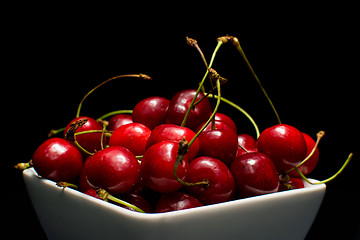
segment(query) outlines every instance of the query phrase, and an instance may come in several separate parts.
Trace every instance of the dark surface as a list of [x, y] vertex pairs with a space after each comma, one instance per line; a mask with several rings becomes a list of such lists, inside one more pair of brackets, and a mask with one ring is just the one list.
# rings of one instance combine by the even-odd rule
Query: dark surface
[[[144, 11], [125, 16], [120, 13], [103, 13], [101, 17], [95, 12], [80, 12], [86, 16], [78, 16], [79, 12], [68, 13], [51, 11], [31, 14], [24, 9], [19, 21], [6, 30], [6, 48], [11, 51], [6, 55], [5, 76], [3, 80], [3, 138], [6, 143], [2, 149], [6, 154], [2, 162], [5, 176], [2, 182], [3, 208], [11, 212], [6, 215], [7, 222], [5, 230], [19, 238], [29, 235], [41, 239], [45, 238], [25, 189], [21, 174], [12, 168], [13, 164], [30, 160], [34, 151], [45, 139], [50, 129], [63, 127], [75, 117], [77, 106], [82, 97], [94, 86], [112, 76], [130, 73], [144, 73], [154, 77], [152, 83], [133, 79], [116, 81], [100, 89], [87, 99], [82, 110], [83, 114], [97, 117], [112, 110], [132, 109], [136, 102], [146, 97], [156, 95], [169, 98], [179, 90], [196, 87], [203, 76], [205, 69], [198, 52], [185, 44], [185, 36], [196, 38], [208, 61], [216, 44], [216, 38], [224, 34], [236, 35], [255, 70], [276, 106], [283, 122], [292, 125], [314, 137], [319, 130], [326, 130], [326, 135], [320, 145], [320, 163], [310, 177], [324, 180], [339, 169], [349, 153], [354, 151], [354, 158], [345, 171], [334, 181], [328, 184], [325, 198], [318, 215], [306, 239], [331, 239], [336, 236], [342, 239], [359, 239], [359, 201], [357, 172], [359, 165], [358, 117], [359, 101], [357, 97], [358, 71], [358, 44], [354, 20], [351, 14], [340, 14], [334, 5], [333, 12], [312, 10], [277, 12], [266, 17], [260, 21], [255, 21], [256, 11], [252, 18], [239, 15], [225, 22], [212, 18], [212, 25], [204, 18], [192, 18], [188, 15], [164, 13], [159, 15]], [[239, 54], [231, 45], [227, 44], [220, 49], [213, 67], [230, 82], [223, 88], [223, 95], [245, 108], [254, 118], [262, 130], [276, 123], [276, 118]], [[228, 114], [237, 122], [239, 133], [254, 133], [252, 127], [239, 113], [223, 104], [219, 110]], [[67, 223], [58, 223], [65, 227]], [[290, 235], [283, 239], [291, 239]]]

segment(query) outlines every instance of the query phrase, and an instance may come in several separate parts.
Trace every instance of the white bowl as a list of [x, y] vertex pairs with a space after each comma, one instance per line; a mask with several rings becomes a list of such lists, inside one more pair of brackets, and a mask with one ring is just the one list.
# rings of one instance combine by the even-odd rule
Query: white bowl
[[325, 184], [313, 185], [305, 184], [305, 188], [260, 196], [174, 212], [146, 214], [130, 211], [107, 202], [91, 197], [69, 188], [64, 189], [56, 186], [54, 182], [38, 177], [34, 169], [30, 168], [23, 172], [24, 181], [36, 212], [48, 238], [52, 239], [84, 239], [88, 240], [111, 239], [132, 239], [180, 240], [250, 239], [304, 239], [311, 226], [321, 204], [326, 188]]

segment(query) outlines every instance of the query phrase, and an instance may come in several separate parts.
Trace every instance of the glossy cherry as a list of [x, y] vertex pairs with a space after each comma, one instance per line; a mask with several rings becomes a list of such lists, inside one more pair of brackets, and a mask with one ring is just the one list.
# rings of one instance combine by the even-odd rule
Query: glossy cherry
[[256, 152], [256, 141], [251, 135], [247, 134], [238, 134], [237, 139], [238, 137], [238, 148], [236, 157], [240, 157], [240, 156], [245, 154], [248, 152]]
[[109, 146], [122, 146], [130, 150], [133, 154], [137, 156], [145, 154], [145, 149], [147, 141], [151, 133], [150, 129], [144, 125], [140, 123], [130, 123], [120, 127], [113, 132], [109, 140]]
[[[141, 174], [143, 182], [145, 185], [154, 191], [162, 193], [167, 193], [176, 191], [182, 187], [182, 184], [175, 179], [173, 173], [174, 165], [176, 161], [178, 153], [178, 141], [162, 141], [151, 146], [145, 153], [141, 161]], [[188, 159], [186, 154], [184, 158], [180, 164], [177, 170], [177, 175], [180, 179], [185, 181], [189, 166]]]
[[284, 173], [299, 164], [306, 156], [307, 148], [306, 143], [302, 134], [299, 130], [289, 125], [283, 124], [279, 124], [264, 130], [260, 135], [257, 141], [257, 147], [258, 151], [267, 155], [271, 158], [274, 162], [279, 173]]
[[[319, 151], [317, 147], [316, 149], [312, 156], [304, 163], [297, 168], [306, 176], [312, 172], [315, 168], [318, 162], [319, 158]], [[307, 150], [306, 156], [308, 156], [312, 151], [315, 145], [315, 143], [314, 139], [307, 134], [306, 133], [302, 133], [306, 142]], [[295, 177], [300, 178], [300, 175], [295, 171], [297, 170], [293, 170], [288, 173], [291, 177]]]
[[162, 97], [154, 96], [155, 97], [150, 97], [143, 100], [136, 104], [133, 110], [132, 117], [134, 122], [142, 123], [146, 126], [151, 130], [155, 128], [157, 126], [165, 123], [166, 116], [170, 101], [167, 99]]
[[186, 189], [194, 196], [201, 201], [205, 205], [223, 202], [233, 200], [235, 193], [235, 182], [233, 177], [228, 167], [221, 161], [217, 159], [210, 157], [205, 156], [194, 159], [190, 164], [189, 171], [187, 177], [187, 182], [199, 182], [205, 180], [209, 181], [207, 185], [186, 186]]
[[237, 129], [236, 125], [232, 119], [228, 116], [222, 113], [217, 112], [215, 115], [215, 120], [226, 123], [229, 127], [233, 129], [235, 133], [237, 133]]
[[127, 149], [123, 147], [119, 146], [111, 146], [113, 147], [106, 148], [96, 153], [92, 156], [87, 159], [87, 166], [85, 179], [88, 181], [89, 185], [98, 188], [102, 188], [106, 190], [110, 193], [115, 195], [118, 194], [129, 193], [133, 189], [134, 185], [138, 183], [140, 179], [140, 165], [137, 160], [134, 154]]
[[60, 138], [50, 138], [40, 145], [35, 152], [32, 158], [32, 163], [34, 168], [41, 177], [52, 180], [56, 182], [62, 181], [69, 182], [76, 180], [79, 176], [81, 172], [83, 161], [82, 156], [79, 150], [70, 142], [64, 139]]
[[159, 200], [156, 207], [155, 212], [160, 213], [175, 211], [193, 208], [203, 206], [201, 202], [199, 200], [192, 196], [188, 194], [181, 192], [176, 191], [171, 193], [165, 194], [162, 195]]
[[238, 143], [237, 136], [236, 132], [224, 122], [215, 121], [215, 129], [210, 128], [211, 122], [208, 126], [198, 137], [200, 144], [199, 155], [204, 156], [208, 156], [213, 157], [222, 161], [229, 166], [235, 159], [238, 147]]
[[[151, 134], [148, 139], [146, 146], [146, 149], [150, 148], [153, 145], [159, 142], [169, 140], [180, 141], [184, 136], [186, 141], [190, 142], [195, 135], [193, 131], [186, 127], [182, 127], [177, 125], [171, 124], [163, 124], [154, 128]], [[195, 158], [198, 153], [199, 149], [199, 141], [200, 140], [196, 139], [190, 148], [189, 147], [188, 156], [189, 161], [190, 161]]]
[[[97, 133], [89, 133], [78, 135], [76, 136], [76, 140], [80, 146], [90, 153], [94, 153], [100, 150], [101, 150], [101, 132]], [[75, 121], [87, 119], [86, 123], [80, 127], [74, 133], [78, 133], [91, 130], [102, 130], [102, 126], [94, 119], [93, 118], [84, 116], [80, 116], [80, 117], [73, 119], [66, 127], [64, 132], [64, 136], [66, 139], [66, 134], [71, 124], [75, 122]], [[105, 142], [105, 137], [104, 139], [104, 144]]]
[[[170, 102], [166, 118], [166, 123], [169, 123], [177, 125], [181, 125], [185, 116], [186, 112], [187, 112], [192, 101], [196, 94], [196, 90], [192, 89], [184, 90], [174, 95]], [[199, 125], [208, 120], [211, 115], [212, 111], [209, 99], [205, 98], [191, 110], [185, 125], [184, 126], [189, 128], [194, 131]], [[200, 92], [195, 101], [199, 101], [204, 95]]]
[[111, 117], [108, 122], [109, 122], [107, 128], [108, 131], [114, 131], [118, 128], [123, 125], [128, 124], [133, 122], [132, 117], [131, 115], [125, 114], [118, 114]]
[[279, 181], [276, 167], [270, 158], [266, 155], [261, 153], [256, 152], [242, 155], [233, 162], [230, 167], [231, 172], [234, 178], [239, 196], [243, 198], [277, 192], [279, 185]]

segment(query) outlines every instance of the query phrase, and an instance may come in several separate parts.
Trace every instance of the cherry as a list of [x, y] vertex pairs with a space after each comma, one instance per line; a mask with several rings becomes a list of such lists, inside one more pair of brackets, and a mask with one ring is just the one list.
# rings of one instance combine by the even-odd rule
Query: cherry
[[[319, 158], [319, 151], [317, 147], [315, 151], [313, 154], [308, 160], [298, 167], [299, 170], [306, 176], [312, 172], [315, 168], [318, 162]], [[316, 143], [312, 137], [305, 133], [302, 133], [306, 142], [307, 150], [306, 156], [308, 156], [312, 151]], [[297, 170], [293, 170], [288, 173], [291, 177], [295, 177], [299, 178], [301, 176], [295, 171]]]
[[277, 192], [279, 185], [279, 181], [277, 171], [275, 166], [271, 159], [267, 155], [257, 152], [252, 153], [248, 153], [243, 155], [238, 158], [231, 164], [230, 169], [236, 183], [238, 193], [242, 198], [260, 195]]
[[91, 196], [95, 198], [100, 199], [97, 194], [95, 190], [93, 189], [88, 189], [88, 190], [83, 193], [90, 196]]
[[[163, 124], [159, 126], [153, 129], [153, 130], [147, 141], [146, 145], [146, 149], [148, 149], [153, 145], [159, 142], [169, 140], [180, 141], [184, 136], [186, 141], [190, 141], [196, 135], [193, 131], [188, 128], [179, 126], [172, 124]], [[200, 140], [196, 139], [189, 149], [188, 153], [188, 157], [189, 161], [190, 161], [195, 158], [198, 153], [199, 149], [199, 141]]]
[[113, 132], [109, 140], [109, 146], [122, 146], [130, 150], [135, 156], [143, 155], [145, 152], [146, 143], [151, 133], [150, 129], [144, 125], [140, 123], [130, 123], [120, 127]]
[[278, 190], [280, 193], [280, 191], [284, 191], [288, 190], [304, 188], [304, 184], [302, 180], [298, 178], [291, 178], [285, 182], [281, 182], [281, 183]]
[[194, 159], [190, 164], [189, 171], [187, 177], [187, 182], [199, 182], [205, 180], [209, 183], [205, 185], [187, 186], [186, 189], [194, 196], [201, 201], [204, 205], [223, 202], [233, 200], [235, 193], [235, 182], [233, 177], [228, 167], [221, 161], [217, 159], [208, 156], [205, 156]]
[[134, 185], [138, 183], [140, 179], [140, 166], [135, 156], [127, 149], [123, 147], [119, 146], [112, 146], [95, 153], [92, 157], [87, 158], [86, 180], [88, 181], [89, 185], [98, 188], [102, 188], [108, 191], [112, 194], [121, 194], [130, 192], [133, 189]]
[[[152, 208], [149, 202], [139, 194], [129, 193], [131, 194], [124, 194], [118, 197], [121, 199], [126, 202], [131, 204], [139, 208], [145, 212], [145, 213], [149, 213], [153, 212]], [[127, 209], [133, 211], [137, 211], [132, 208], [124, 205], [118, 205], [120, 206]]]
[[264, 130], [260, 135], [257, 141], [257, 147], [258, 151], [267, 155], [271, 158], [274, 162], [279, 173], [284, 173], [294, 167], [298, 165], [306, 156], [307, 148], [306, 143], [302, 134], [298, 129], [289, 125], [283, 124], [279, 124]]
[[[142, 159], [141, 164], [141, 174], [143, 182], [145, 185], [154, 191], [162, 193], [167, 193], [176, 191], [182, 187], [182, 184], [175, 179], [173, 173], [174, 166], [177, 158], [178, 152], [178, 147], [179, 143], [176, 141], [162, 141], [155, 144], [148, 149], [145, 153]], [[187, 153], [184, 158], [178, 167], [176, 172], [178, 177], [182, 180], [185, 180], [188, 170], [189, 165], [188, 160]]]
[[[194, 131], [200, 124], [207, 121], [211, 115], [212, 111], [211, 106], [209, 100], [205, 98], [190, 110], [186, 123], [183, 123], [184, 118], [187, 111], [197, 91], [193, 89], [188, 89], [190, 90], [185, 90], [181, 91], [174, 95], [170, 102], [166, 118], [166, 123], [170, 123], [172, 124], [184, 126], [189, 128]], [[204, 97], [204, 94], [200, 92], [196, 98], [196, 101], [198, 101]]]
[[237, 139], [238, 137], [238, 148], [236, 157], [240, 157], [240, 156], [250, 152], [256, 152], [256, 141], [251, 135], [247, 134], [238, 134]]
[[232, 119], [228, 116], [222, 113], [218, 113], [218, 111], [215, 115], [215, 120], [222, 122], [224, 122], [237, 133], [237, 129], [236, 125]]
[[70, 142], [64, 139], [60, 138], [50, 138], [40, 145], [35, 152], [32, 158], [32, 164], [37, 173], [44, 178], [52, 180], [56, 182], [64, 181], [69, 182], [76, 180], [79, 176], [81, 172], [83, 161], [80, 151]]
[[112, 116], [109, 120], [109, 124], [108, 122], [107, 130], [111, 131], [115, 131], [118, 128], [123, 125], [128, 124], [133, 122], [132, 117], [131, 115], [125, 114], [118, 114], [114, 116]]
[[188, 194], [181, 192], [176, 191], [178, 192], [174, 192], [162, 195], [159, 200], [156, 207], [155, 212], [160, 213], [168, 212], [187, 209], [203, 206], [202, 204], [199, 200], [192, 196]]
[[143, 100], [136, 104], [136, 105], [133, 110], [132, 117], [134, 122], [142, 123], [146, 126], [151, 130], [155, 128], [155, 127], [164, 123], [165, 123], [166, 116], [170, 101], [166, 98], [160, 97], [154, 96], [156, 97], [150, 97]]
[[[98, 187], [91, 185], [87, 179], [87, 174], [88, 176], [87, 170], [88, 162], [89, 164], [90, 160], [86, 159], [83, 165], [79, 179], [79, 188], [81, 192], [85, 193], [89, 190], [91, 189], [95, 190], [99, 188]], [[90, 156], [86, 158], [91, 158], [93, 156]]]
[[[90, 153], [94, 153], [100, 150], [101, 150], [101, 134], [102, 136], [101, 130], [103, 129], [101, 125], [94, 119], [90, 117], [82, 116], [81, 116], [74, 119], [65, 127], [64, 136], [66, 139], [67, 137], [67, 133], [71, 125], [75, 122], [81, 120], [85, 120], [86, 122], [85, 124], [78, 128], [75, 132], [75, 133], [79, 133], [92, 130], [97, 130], [100, 132], [81, 134], [76, 136], [76, 140], [80, 146], [88, 152]], [[106, 139], [104, 137], [104, 144]]]
[[198, 137], [200, 142], [199, 155], [213, 157], [222, 161], [229, 166], [235, 159], [238, 147], [238, 142], [236, 132], [230, 127], [226, 123], [215, 120], [215, 129], [210, 128], [212, 127], [207, 126], [204, 130]]

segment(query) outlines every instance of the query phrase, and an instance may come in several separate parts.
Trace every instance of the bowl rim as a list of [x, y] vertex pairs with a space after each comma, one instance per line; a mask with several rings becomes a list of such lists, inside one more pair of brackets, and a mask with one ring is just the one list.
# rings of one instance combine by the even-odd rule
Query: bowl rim
[[[231, 201], [213, 204], [194, 208], [162, 213], [142, 213], [126, 209], [113, 204], [93, 197], [85, 194], [77, 190], [68, 187], [66, 188], [58, 187], [54, 181], [40, 177], [37, 173], [33, 167], [24, 170], [23, 173], [25, 183], [29, 179], [36, 179], [39, 184], [45, 185], [55, 191], [62, 192], [71, 196], [85, 199], [100, 207], [110, 208], [112, 211], [116, 211], [123, 215], [131, 217], [135, 217], [141, 219], [159, 219], [167, 217], [188, 215], [192, 213], [195, 214], [200, 214], [205, 211], [216, 210], [217, 211], [221, 211], [221, 209], [232, 207], [232, 206], [242, 204], [254, 204], [258, 203], [265, 202], [269, 199], [274, 199], [288, 197], [293, 197], [299, 194], [309, 193], [313, 192], [326, 191], [326, 184], [322, 183], [322, 184], [313, 185], [308, 183], [304, 181], [304, 188], [267, 194], [258, 196], [250, 197], [242, 199], [236, 199]], [[319, 180], [309, 178], [310, 181], [315, 183]]]

